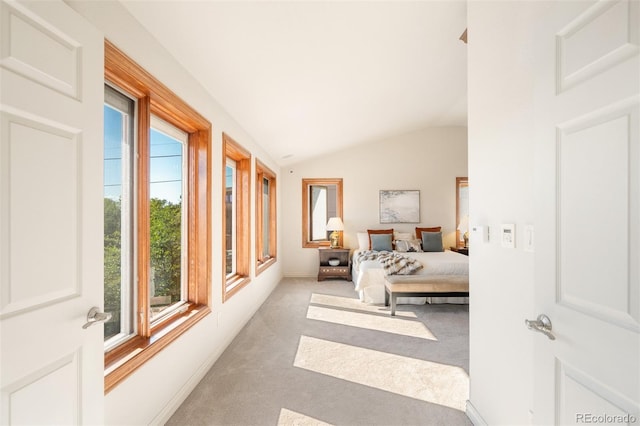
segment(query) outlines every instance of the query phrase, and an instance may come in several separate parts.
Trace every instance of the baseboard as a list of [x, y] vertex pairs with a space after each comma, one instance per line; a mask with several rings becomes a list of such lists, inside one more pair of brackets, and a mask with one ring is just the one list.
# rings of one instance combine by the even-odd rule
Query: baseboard
[[171, 399], [167, 403], [164, 407], [153, 419], [149, 424], [153, 426], [157, 425], [160, 426], [166, 424], [171, 417], [183, 403], [204, 377], [235, 338], [246, 325], [259, 309], [262, 304], [268, 298], [270, 294], [275, 288], [274, 285], [270, 292], [264, 298], [262, 303], [258, 304], [250, 315], [246, 319], [243, 323], [236, 324], [236, 328], [228, 337], [227, 341], [222, 345], [203, 363]]
[[306, 272], [292, 272], [288, 273], [284, 273], [283, 278], [304, 278], [302, 279], [311, 278], [317, 278], [317, 274], [313, 274], [311, 275]]
[[468, 399], [466, 402], [466, 416], [470, 419], [474, 426], [489, 426], [484, 420], [477, 409], [473, 405]]
[[183, 403], [204, 377], [213, 366], [224, 350], [215, 353], [206, 360], [196, 371], [155, 417], [150, 423], [150, 425], [163, 425], [167, 423], [170, 418]]

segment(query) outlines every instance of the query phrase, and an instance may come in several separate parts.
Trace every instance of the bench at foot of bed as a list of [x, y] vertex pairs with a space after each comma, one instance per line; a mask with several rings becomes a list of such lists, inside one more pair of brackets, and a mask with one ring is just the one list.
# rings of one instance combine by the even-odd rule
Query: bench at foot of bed
[[468, 276], [464, 275], [390, 275], [385, 278], [385, 307], [391, 305], [391, 315], [395, 316], [397, 297], [401, 296], [412, 297], [456, 297], [458, 296], [469, 297], [469, 285]]

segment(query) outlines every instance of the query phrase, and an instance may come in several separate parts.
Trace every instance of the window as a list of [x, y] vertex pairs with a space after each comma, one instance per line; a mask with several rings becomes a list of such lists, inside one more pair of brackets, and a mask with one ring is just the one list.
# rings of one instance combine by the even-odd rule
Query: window
[[105, 310], [114, 316], [105, 325], [105, 392], [109, 390], [194, 324], [209, 313], [210, 253], [210, 123], [111, 44], [105, 40], [104, 179]]
[[249, 272], [250, 240], [250, 214], [249, 210], [251, 154], [223, 132], [224, 172], [223, 177], [224, 210], [223, 215], [223, 231], [225, 236], [223, 249], [225, 269], [224, 274], [223, 301], [225, 301], [250, 282]]
[[276, 213], [276, 174], [259, 161], [256, 161], [256, 270], [256, 274], [258, 274], [273, 264], [276, 260], [277, 241], [276, 224], [277, 220]]
[[314, 179], [302, 179], [302, 223], [303, 247], [315, 247], [330, 246], [330, 241], [329, 237], [330, 233], [326, 228], [329, 217], [343, 217], [342, 212], [342, 179], [329, 179], [318, 178]]
[[130, 336], [133, 331], [133, 294], [132, 290], [133, 276], [132, 248], [133, 202], [133, 173], [135, 106], [135, 102], [109, 86], [105, 86], [104, 125], [104, 268], [104, 310], [112, 314], [111, 320], [104, 325], [104, 339], [106, 348], [114, 347]]
[[150, 246], [150, 318], [152, 323], [182, 307], [187, 300], [187, 253], [188, 253], [186, 206], [188, 202], [188, 195], [186, 186], [187, 178], [186, 150], [188, 145], [188, 134], [152, 114], [151, 119], [149, 159], [149, 188], [150, 206], [149, 210]]
[[237, 250], [237, 234], [235, 225], [237, 210], [237, 204], [235, 201], [237, 197], [237, 185], [235, 184], [237, 177], [237, 163], [231, 158], [226, 158], [225, 177], [225, 238], [226, 258], [225, 262], [226, 272], [226, 279], [231, 278], [235, 276], [237, 272], [236, 268], [237, 260], [236, 252]]

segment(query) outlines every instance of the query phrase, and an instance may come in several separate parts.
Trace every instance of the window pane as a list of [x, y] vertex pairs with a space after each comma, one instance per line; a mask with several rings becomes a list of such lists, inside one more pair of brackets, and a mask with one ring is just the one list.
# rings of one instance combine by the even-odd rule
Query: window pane
[[226, 275], [229, 276], [235, 274], [235, 239], [236, 239], [235, 224], [235, 161], [228, 159], [227, 161], [225, 177], [226, 186], [225, 197], [225, 221], [226, 225], [225, 234], [226, 266]]
[[174, 127], [153, 117], [150, 138], [150, 234], [151, 257], [150, 292], [151, 319], [157, 319], [170, 307], [185, 300], [186, 266], [186, 242], [184, 200], [185, 191], [184, 166], [187, 136]]
[[313, 185], [310, 192], [311, 200], [310, 199], [311, 215], [311, 236], [313, 241], [323, 240], [327, 240], [327, 235], [326, 224], [328, 220], [327, 193], [327, 187], [323, 186]]
[[270, 180], [266, 178], [263, 178], [262, 211], [262, 253], [262, 258], [266, 260], [270, 255], [269, 251], [270, 245]]
[[131, 244], [132, 170], [131, 155], [132, 151], [134, 102], [110, 87], [105, 86], [104, 124], [104, 290], [104, 310], [113, 316], [104, 326], [104, 339], [106, 344], [127, 336], [132, 332], [132, 291], [131, 284], [132, 258]]

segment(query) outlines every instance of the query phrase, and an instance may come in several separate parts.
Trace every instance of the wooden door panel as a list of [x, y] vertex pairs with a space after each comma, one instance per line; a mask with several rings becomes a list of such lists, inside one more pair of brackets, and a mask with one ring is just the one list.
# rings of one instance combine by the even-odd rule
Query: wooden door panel
[[629, 400], [617, 393], [613, 392], [604, 384], [595, 380], [583, 372], [557, 360], [556, 365], [556, 393], [559, 404], [558, 414], [556, 418], [556, 424], [567, 425], [596, 423], [605, 424], [632, 424], [632, 414], [635, 410], [633, 401]]
[[580, 84], [608, 70], [626, 60], [638, 54], [638, 11], [639, 3], [635, 1], [618, 1], [606, 2], [602, 1], [577, 16], [557, 33], [557, 85], [558, 93], [568, 90], [575, 85]]
[[59, 124], [55, 125], [44, 118], [7, 113], [2, 113], [1, 119], [2, 129], [5, 184], [2, 189], [4, 228], [6, 237], [2, 239], [2, 264], [7, 266], [1, 283], [2, 301], [0, 314], [11, 314], [80, 295], [80, 285], [78, 271], [81, 264], [79, 241], [79, 225], [81, 216], [78, 178], [80, 154], [80, 135]]
[[0, 0], [2, 27], [0, 56], [0, 243], [0, 424], [99, 424], [103, 422], [103, 334], [101, 325], [83, 329], [89, 308], [102, 306], [103, 259], [102, 178], [103, 39], [101, 34], [62, 1], [24, 2]]
[[540, 77], [535, 100], [536, 124], [539, 140], [536, 173], [544, 188], [539, 194], [540, 209], [537, 216], [536, 283], [536, 309], [551, 319], [556, 340], [549, 340], [541, 335], [534, 336], [535, 358], [534, 422], [540, 424], [577, 424], [594, 423], [587, 416], [604, 415], [616, 419], [640, 418], [640, 288], [640, 208], [640, 145], [638, 112], [640, 103], [639, 10], [637, 1], [618, 0], [609, 2], [553, 2], [541, 17], [536, 38], [536, 60]]
[[[7, 413], [6, 424], [56, 424], [65, 425], [80, 424], [81, 414], [78, 402], [79, 398], [77, 383], [81, 376], [79, 365], [80, 354], [72, 353], [68, 355], [43, 366], [39, 369], [6, 387], [3, 396], [2, 406], [3, 412]], [[33, 408], [37, 405], [37, 409]]]
[[[638, 176], [637, 163], [628, 160], [638, 151], [638, 139], [632, 129], [638, 127], [638, 99], [631, 98], [611, 107], [604, 108], [587, 116], [575, 119], [568, 125], [559, 125], [557, 154], [558, 186], [558, 261], [560, 265], [556, 292], [561, 304], [617, 324], [638, 329], [638, 297], [638, 279], [632, 279], [633, 269], [637, 270], [637, 261], [632, 258], [633, 222], [633, 205], [637, 205], [638, 194], [631, 191], [633, 176]], [[602, 283], [602, 285], [584, 286], [589, 281]]]
[[[16, 4], [2, 8], [2, 37], [3, 41], [0, 45], [0, 56], [3, 67], [31, 80], [79, 100], [81, 99], [82, 73], [82, 44], [59, 28], [43, 19], [26, 8]], [[49, 61], [51, 57], [56, 57], [56, 61]], [[20, 40], [29, 40], [21, 44]]]

